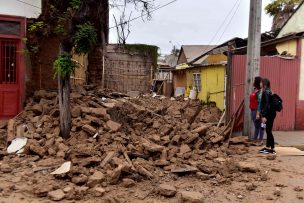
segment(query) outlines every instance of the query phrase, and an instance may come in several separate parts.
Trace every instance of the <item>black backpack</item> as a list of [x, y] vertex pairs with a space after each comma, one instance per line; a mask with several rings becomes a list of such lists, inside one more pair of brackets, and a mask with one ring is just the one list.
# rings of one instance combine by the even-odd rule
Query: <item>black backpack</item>
[[283, 102], [279, 95], [275, 94], [273, 94], [272, 97], [272, 106], [273, 110], [275, 110], [277, 112], [281, 112], [283, 108]]

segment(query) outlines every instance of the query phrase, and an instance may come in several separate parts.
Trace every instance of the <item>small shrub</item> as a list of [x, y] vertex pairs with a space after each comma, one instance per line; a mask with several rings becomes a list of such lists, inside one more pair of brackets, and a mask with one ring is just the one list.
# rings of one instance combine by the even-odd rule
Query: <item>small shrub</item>
[[42, 29], [44, 26], [45, 25], [43, 21], [39, 21], [37, 22], [36, 22], [33, 24], [29, 26], [28, 31], [30, 32], [34, 32], [38, 30], [38, 29]]
[[58, 56], [54, 63], [55, 75], [59, 75], [63, 77], [70, 75], [75, 69], [77, 67], [75, 63], [72, 61], [72, 57], [70, 53], [65, 52]]
[[73, 35], [73, 40], [75, 47], [75, 53], [78, 54], [85, 54], [89, 53], [97, 42], [97, 35], [96, 30], [92, 24], [90, 23], [84, 23], [86, 24], [77, 25], [77, 30], [74, 36]]
[[71, 8], [74, 10], [78, 10], [80, 7], [82, 3], [82, 0], [71, 0], [70, 3]]

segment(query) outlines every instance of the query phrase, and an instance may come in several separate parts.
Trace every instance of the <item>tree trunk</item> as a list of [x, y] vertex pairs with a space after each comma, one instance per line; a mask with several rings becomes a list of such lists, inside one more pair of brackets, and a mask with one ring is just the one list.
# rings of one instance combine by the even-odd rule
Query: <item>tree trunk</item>
[[69, 75], [63, 77], [59, 75], [58, 76], [58, 86], [59, 100], [60, 120], [60, 124], [61, 136], [65, 139], [69, 138], [70, 136], [71, 123], [70, 104], [70, 79]]

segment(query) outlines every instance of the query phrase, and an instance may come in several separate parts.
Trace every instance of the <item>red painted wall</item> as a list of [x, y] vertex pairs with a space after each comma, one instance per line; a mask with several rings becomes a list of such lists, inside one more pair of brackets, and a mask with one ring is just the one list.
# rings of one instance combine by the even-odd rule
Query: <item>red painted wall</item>
[[[271, 80], [271, 88], [273, 92], [279, 94], [283, 100], [283, 111], [277, 114], [274, 126], [274, 130], [293, 130], [300, 126], [295, 124], [301, 121], [296, 121], [296, 117], [301, 116], [301, 110], [296, 115], [296, 110], [299, 110], [301, 106], [297, 105], [298, 101], [298, 88], [299, 74], [300, 61], [298, 57], [292, 60], [288, 60], [276, 57], [261, 57], [261, 69], [260, 73], [261, 77], [265, 77]], [[231, 104], [230, 108], [231, 112], [235, 112], [237, 108], [244, 98], [244, 83], [245, 79], [246, 59], [246, 55], [234, 55], [232, 59], [231, 98]]]

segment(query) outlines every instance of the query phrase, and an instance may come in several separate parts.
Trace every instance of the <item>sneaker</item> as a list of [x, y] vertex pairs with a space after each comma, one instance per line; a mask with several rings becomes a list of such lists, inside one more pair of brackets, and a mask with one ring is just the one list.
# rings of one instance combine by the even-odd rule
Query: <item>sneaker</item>
[[269, 154], [273, 154], [276, 155], [276, 151], [274, 149], [270, 149], [268, 150]]
[[259, 153], [268, 154], [269, 154], [269, 149], [265, 148], [264, 148], [260, 150]]

